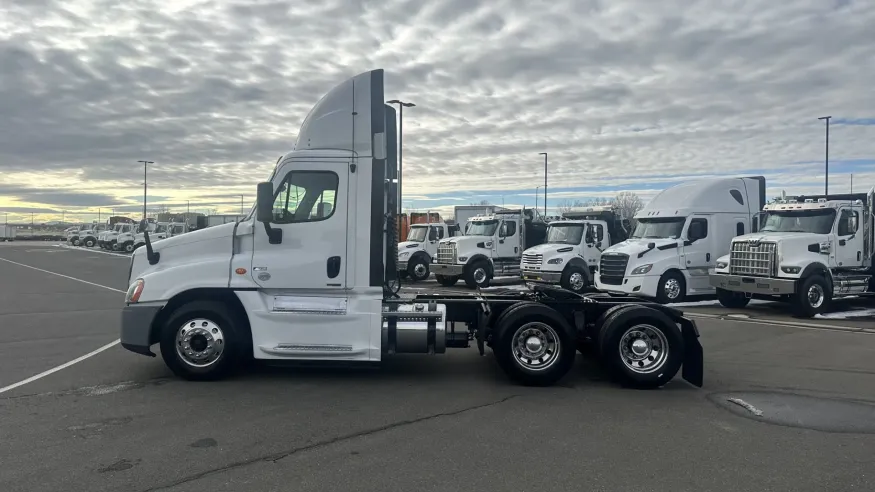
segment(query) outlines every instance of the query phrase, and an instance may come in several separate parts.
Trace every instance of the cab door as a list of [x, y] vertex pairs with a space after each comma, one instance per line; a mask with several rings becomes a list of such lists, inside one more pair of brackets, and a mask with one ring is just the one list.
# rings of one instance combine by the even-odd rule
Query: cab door
[[848, 268], [858, 267], [863, 265], [864, 245], [864, 235], [860, 233], [859, 229], [860, 219], [860, 210], [849, 208], [842, 208], [839, 213], [839, 217], [836, 226], [836, 237], [834, 246], [835, 254], [835, 266], [839, 267]]
[[252, 261], [250, 270], [253, 281], [263, 289], [302, 290], [336, 290], [345, 288], [347, 284], [347, 266], [350, 260], [347, 256], [348, 214], [349, 161], [320, 161], [297, 164], [275, 185], [273, 215], [270, 227], [282, 231], [281, 239], [278, 244], [272, 244], [263, 224], [255, 224], [254, 231]]
[[681, 265], [687, 270], [687, 295], [711, 290], [709, 279], [709, 270], [715, 266], [716, 256], [714, 249], [715, 235], [712, 230], [713, 216], [704, 214], [694, 214], [689, 218], [685, 227], [684, 239], [682, 251]]
[[499, 228], [497, 244], [495, 248], [497, 258], [501, 259], [506, 258], [514, 258], [519, 256], [521, 243], [519, 236], [519, 228], [516, 220], [508, 219], [504, 219]]

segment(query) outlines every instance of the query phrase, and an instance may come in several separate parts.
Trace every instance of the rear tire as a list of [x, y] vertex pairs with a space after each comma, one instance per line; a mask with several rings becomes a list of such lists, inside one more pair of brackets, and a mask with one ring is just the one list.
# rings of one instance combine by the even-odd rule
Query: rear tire
[[217, 380], [230, 375], [244, 361], [251, 357], [251, 337], [245, 323], [223, 303], [199, 300], [180, 306], [169, 317], [161, 329], [160, 344], [162, 358], [170, 370], [179, 377], [190, 380]]
[[451, 276], [437, 275], [436, 273], [435, 277], [437, 281], [441, 286], [448, 287], [452, 287], [458, 282], [459, 278], [458, 276]]
[[794, 315], [799, 317], [810, 318], [827, 310], [832, 300], [832, 290], [826, 278], [819, 274], [815, 274], [808, 277], [800, 282], [800, 288], [795, 295], [792, 302]]
[[508, 377], [518, 383], [527, 386], [550, 386], [557, 382], [569, 372], [575, 361], [577, 344], [573, 330], [558, 312], [545, 305], [529, 301], [524, 301], [511, 306], [498, 317], [493, 328], [494, 338], [491, 346], [497, 362]]
[[601, 358], [612, 378], [625, 386], [641, 389], [652, 389], [662, 386], [673, 378], [680, 368], [684, 357], [684, 342], [681, 332], [674, 322], [660, 311], [641, 305], [633, 305], [617, 310], [605, 319], [599, 343], [599, 350]]
[[480, 259], [466, 266], [464, 276], [465, 283], [470, 288], [485, 288], [489, 286], [491, 277], [490, 269], [490, 264], [485, 260]]
[[740, 309], [745, 307], [750, 303], [750, 298], [746, 297], [742, 294], [733, 291], [717, 288], [716, 291], [716, 295], [719, 302], [724, 307], [732, 309]]

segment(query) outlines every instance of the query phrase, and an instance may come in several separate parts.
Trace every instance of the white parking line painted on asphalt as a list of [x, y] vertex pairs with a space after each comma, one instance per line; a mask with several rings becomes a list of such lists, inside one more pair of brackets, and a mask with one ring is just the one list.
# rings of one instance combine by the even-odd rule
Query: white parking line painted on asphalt
[[119, 339], [116, 340], [82, 356], [31, 377], [0, 389], [0, 394], [9, 391], [64, 369], [89, 358], [117, 345], [121, 342]]
[[[14, 389], [37, 380], [66, 368], [100, 353], [120, 343], [120, 339], [115, 340], [87, 354], [26, 379], [0, 389], [0, 394]], [[0, 260], [2, 261], [38, 271], [83, 283], [109, 290], [120, 293], [125, 293], [125, 291], [87, 281], [73, 277], [31, 266], [2, 258]]]
[[684, 311], [684, 316], [692, 318], [698, 318], [732, 322], [791, 327], [810, 330], [831, 331], [837, 331], [853, 333], [863, 333], [870, 334], [874, 332], [865, 328], [846, 326], [821, 324], [792, 321], [787, 321], [770, 319], [758, 318], [727, 317], [727, 315], [720, 314], [698, 313], [688, 311]]
[[98, 249], [87, 248], [81, 247], [72, 246], [64, 244], [57, 244], [53, 247], [61, 248], [67, 250], [79, 251], [91, 253], [97, 253], [117, 257], [126, 258], [130, 258], [131, 256], [127, 254], [105, 251]]

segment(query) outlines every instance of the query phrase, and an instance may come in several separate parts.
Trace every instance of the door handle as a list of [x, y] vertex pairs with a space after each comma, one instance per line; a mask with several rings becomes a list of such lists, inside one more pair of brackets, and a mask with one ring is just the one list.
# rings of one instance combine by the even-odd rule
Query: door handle
[[706, 253], [706, 261], [710, 262], [711, 258], [711, 257], [710, 253]]
[[327, 274], [328, 278], [334, 278], [338, 276], [340, 271], [341, 261], [341, 256], [332, 256], [327, 259]]

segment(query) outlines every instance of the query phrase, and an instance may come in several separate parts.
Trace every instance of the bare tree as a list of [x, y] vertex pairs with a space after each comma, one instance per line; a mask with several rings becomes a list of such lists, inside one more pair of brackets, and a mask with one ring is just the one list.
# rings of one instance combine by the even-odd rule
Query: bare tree
[[560, 214], [564, 214], [570, 212], [575, 208], [583, 206], [581, 201], [579, 200], [562, 199], [557, 203], [556, 207], [560, 213]]
[[628, 219], [634, 223], [634, 215], [644, 207], [643, 203], [640, 197], [633, 192], [624, 191], [617, 194], [612, 203], [615, 212], [622, 217]]
[[482, 200], [478, 203], [470, 203], [470, 205], [475, 206], [487, 206], [491, 204], [486, 200]]

